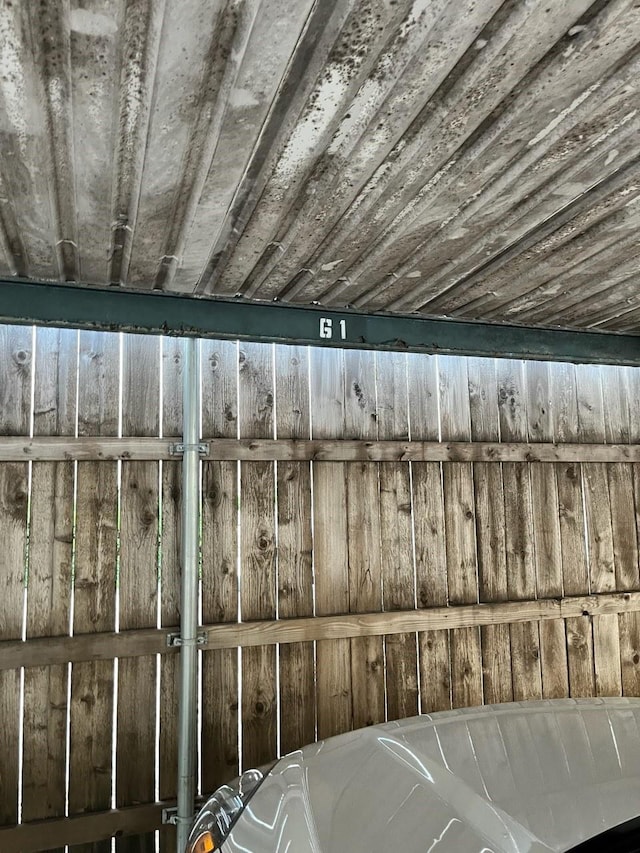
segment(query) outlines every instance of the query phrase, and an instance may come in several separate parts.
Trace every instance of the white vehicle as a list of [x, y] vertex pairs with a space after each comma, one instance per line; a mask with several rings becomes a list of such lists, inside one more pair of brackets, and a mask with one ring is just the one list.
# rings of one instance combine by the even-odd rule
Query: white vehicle
[[279, 760], [265, 776], [250, 770], [234, 785], [221, 787], [200, 811], [190, 836], [189, 853], [369, 853], [541, 853], [548, 851], [631, 853], [640, 848], [640, 699], [615, 698], [527, 702], [441, 712], [371, 727], [310, 745]]

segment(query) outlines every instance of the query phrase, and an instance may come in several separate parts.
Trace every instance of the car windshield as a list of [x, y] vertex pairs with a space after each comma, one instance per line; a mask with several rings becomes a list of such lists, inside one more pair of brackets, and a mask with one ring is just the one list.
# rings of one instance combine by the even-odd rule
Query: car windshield
[[640, 853], [640, 817], [637, 817], [604, 832], [572, 848], [568, 853]]

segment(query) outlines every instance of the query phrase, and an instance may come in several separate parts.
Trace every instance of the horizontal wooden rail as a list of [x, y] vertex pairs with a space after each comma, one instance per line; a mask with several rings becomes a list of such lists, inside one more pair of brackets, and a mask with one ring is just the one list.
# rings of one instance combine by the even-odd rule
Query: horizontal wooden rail
[[[263, 440], [205, 439], [208, 452], [202, 456], [206, 460], [239, 461], [404, 462], [562, 462], [640, 462], [640, 445], [610, 444], [587, 444], [403, 441], [314, 440], [268, 439]], [[0, 461], [58, 461], [73, 460], [84, 461], [135, 460], [150, 461], [175, 459], [176, 455], [171, 452], [171, 445], [177, 442], [178, 438], [44, 437], [1, 437], [0, 442]]]
[[217, 460], [268, 461], [308, 461], [329, 462], [333, 461], [412, 462], [428, 461], [445, 462], [457, 461], [480, 462], [571, 462], [582, 461], [615, 462], [640, 462], [640, 445], [623, 445], [528, 443], [401, 441], [315, 440], [231, 440], [217, 439], [209, 442], [208, 458]]
[[162, 809], [176, 806], [174, 800], [120, 808], [102, 812], [90, 813], [64, 818], [54, 818], [6, 827], [0, 827], [0, 852], [5, 853], [36, 853], [70, 845], [86, 844], [117, 836], [142, 834], [159, 828], [162, 824]]
[[[351, 614], [236, 623], [225, 623], [203, 626], [200, 630], [206, 635], [202, 650], [268, 645], [273, 644], [407, 633], [411, 632], [570, 618], [583, 615], [601, 615], [640, 611], [640, 591], [560, 598], [466, 605], [375, 613]], [[102, 633], [29, 639], [25, 641], [5, 641], [0, 644], [0, 669], [50, 665], [90, 660], [109, 660], [115, 657], [134, 657], [175, 652], [176, 648], [167, 645], [167, 637], [175, 628], [130, 630], [117, 633]]]
[[170, 444], [182, 440], [175, 438], [166, 438], [64, 437], [1, 437], [0, 442], [0, 461], [107, 461], [122, 460], [153, 461], [177, 458], [170, 453]]

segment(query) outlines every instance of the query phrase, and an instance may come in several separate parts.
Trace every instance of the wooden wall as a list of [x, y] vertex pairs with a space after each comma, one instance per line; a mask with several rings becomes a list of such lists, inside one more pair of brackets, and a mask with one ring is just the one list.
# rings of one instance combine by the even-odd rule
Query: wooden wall
[[[239, 772], [318, 738], [391, 719], [458, 706], [566, 696], [640, 695], [640, 588], [638, 553], [640, 494], [640, 370], [202, 341], [203, 435], [212, 448], [202, 465], [202, 623], [208, 629], [201, 664], [201, 790], [207, 793]], [[74, 853], [107, 853], [118, 830], [117, 851], [152, 851], [160, 821], [158, 803], [175, 798], [177, 656], [166, 649], [166, 631], [179, 623], [180, 461], [168, 456], [168, 437], [181, 434], [181, 343], [172, 339], [0, 326], [0, 828], [2, 851], [60, 850], [66, 841]], [[174, 830], [161, 829], [161, 850], [174, 849]], [[537, 445], [556, 443], [546, 456]]]

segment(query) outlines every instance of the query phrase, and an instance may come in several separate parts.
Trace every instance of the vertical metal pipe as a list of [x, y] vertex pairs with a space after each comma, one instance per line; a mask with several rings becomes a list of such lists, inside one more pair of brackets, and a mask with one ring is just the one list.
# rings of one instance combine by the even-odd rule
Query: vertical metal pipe
[[182, 539], [180, 682], [178, 718], [177, 847], [178, 853], [184, 853], [191, 824], [193, 819], [196, 787], [196, 739], [197, 717], [196, 674], [197, 669], [198, 585], [199, 438], [200, 380], [198, 340], [191, 338], [184, 340], [183, 405], [183, 440], [184, 446], [182, 480]]

